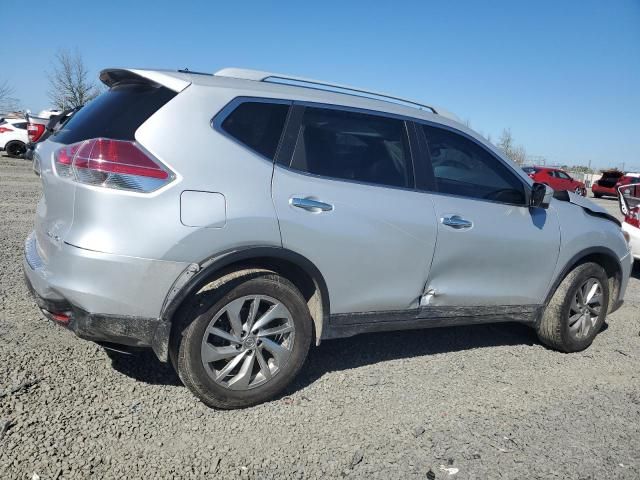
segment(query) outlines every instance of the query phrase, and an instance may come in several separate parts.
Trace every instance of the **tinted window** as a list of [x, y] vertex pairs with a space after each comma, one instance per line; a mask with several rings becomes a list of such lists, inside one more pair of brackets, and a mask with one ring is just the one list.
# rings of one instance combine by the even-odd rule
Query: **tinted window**
[[319, 175], [341, 179], [399, 187], [413, 187], [412, 169], [404, 121], [374, 115], [338, 110], [306, 107], [293, 156], [292, 168]]
[[522, 204], [525, 200], [523, 183], [501, 161], [475, 142], [461, 135], [445, 129], [423, 125], [429, 148], [437, 190], [444, 193], [509, 203]]
[[246, 102], [239, 105], [222, 123], [222, 128], [229, 134], [245, 145], [270, 159], [274, 158], [288, 112], [289, 106], [284, 104], [253, 102]]
[[161, 107], [174, 97], [176, 93], [164, 87], [141, 84], [116, 86], [103, 93], [79, 110], [54, 136], [56, 142], [67, 144], [93, 138], [102, 137], [123, 140], [134, 140], [135, 131], [152, 115]]
[[18, 123], [14, 123], [13, 126], [20, 129], [27, 129], [27, 122], [22, 122]]
[[571, 177], [570, 177], [565, 173], [561, 171], [555, 171], [556, 177], [567, 180], [571, 180]]
[[523, 167], [523, 171], [528, 174], [533, 174], [537, 173], [537, 170], [533, 167]]

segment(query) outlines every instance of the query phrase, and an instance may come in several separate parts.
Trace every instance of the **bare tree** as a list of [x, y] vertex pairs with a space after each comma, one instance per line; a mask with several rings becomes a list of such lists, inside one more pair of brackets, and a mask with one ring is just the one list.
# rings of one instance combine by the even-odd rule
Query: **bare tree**
[[95, 83], [88, 78], [88, 70], [81, 55], [77, 50], [72, 53], [66, 50], [60, 50], [56, 55], [52, 73], [48, 73], [48, 78], [50, 86], [48, 93], [49, 98], [56, 107], [63, 110], [67, 108], [75, 108], [83, 105], [97, 96], [100, 92]]
[[504, 153], [508, 157], [517, 164], [522, 165], [526, 162], [527, 156], [525, 148], [521, 145], [516, 145], [513, 139], [513, 137], [510, 129], [504, 129], [500, 137], [497, 145]]
[[0, 82], [0, 112], [5, 113], [18, 110], [19, 106], [19, 101], [13, 96], [14, 90], [12, 86], [5, 80], [5, 81]]

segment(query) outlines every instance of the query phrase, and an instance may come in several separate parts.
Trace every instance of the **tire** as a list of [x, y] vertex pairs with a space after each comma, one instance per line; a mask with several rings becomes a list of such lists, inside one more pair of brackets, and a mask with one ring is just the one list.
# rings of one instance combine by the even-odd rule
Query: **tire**
[[16, 158], [21, 157], [25, 154], [26, 150], [26, 146], [23, 142], [17, 141], [11, 141], [5, 146], [5, 150], [8, 156]]
[[[562, 281], [554, 293], [537, 328], [537, 334], [542, 343], [553, 349], [564, 352], [576, 352], [586, 349], [592, 342], [603, 326], [609, 305], [609, 283], [606, 273], [602, 267], [594, 263], [585, 263], [574, 268]], [[588, 283], [594, 281], [599, 285], [589, 301], [589, 294], [593, 284]], [[580, 295], [588, 301], [584, 303], [589, 304], [586, 308], [579, 304]], [[594, 303], [598, 296], [599, 307]]]
[[[174, 349], [172, 353], [180, 380], [207, 406], [223, 409], [243, 408], [261, 403], [274, 398], [290, 384], [304, 364], [313, 336], [312, 321], [305, 299], [296, 287], [285, 278], [275, 274], [260, 272], [238, 278], [219, 288], [196, 295], [186, 309], [179, 328], [172, 343]], [[235, 318], [241, 321], [232, 322], [232, 311]], [[253, 321], [249, 318], [254, 311]]]

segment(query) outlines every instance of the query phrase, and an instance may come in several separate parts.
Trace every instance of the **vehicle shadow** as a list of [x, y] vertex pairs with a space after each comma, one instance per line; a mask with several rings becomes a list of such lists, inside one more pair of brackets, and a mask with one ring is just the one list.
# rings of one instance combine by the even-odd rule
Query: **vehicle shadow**
[[[359, 367], [393, 360], [481, 348], [515, 345], [532, 345], [539, 344], [536, 335], [530, 327], [515, 323], [502, 323], [389, 332], [364, 334], [348, 338], [324, 341], [316, 348], [311, 348], [305, 365], [296, 379], [278, 398], [286, 396], [311, 384], [329, 372], [347, 370]], [[182, 384], [170, 363], [161, 363], [152, 351], [140, 351], [133, 355], [127, 355], [110, 352], [108, 355], [115, 370], [131, 378], [145, 383], [177, 386]]]
[[182, 384], [177, 374], [170, 363], [162, 363], [151, 350], [141, 350], [129, 355], [109, 351], [104, 349], [111, 361], [111, 366], [117, 371], [131, 378], [148, 384], [177, 386]]
[[533, 329], [525, 325], [516, 323], [501, 323], [400, 331], [365, 334], [348, 338], [325, 341], [317, 348], [312, 348], [304, 367], [296, 379], [283, 395], [290, 394], [311, 384], [329, 372], [346, 370], [393, 360], [439, 354], [473, 349], [515, 345], [535, 345], [540, 343]]

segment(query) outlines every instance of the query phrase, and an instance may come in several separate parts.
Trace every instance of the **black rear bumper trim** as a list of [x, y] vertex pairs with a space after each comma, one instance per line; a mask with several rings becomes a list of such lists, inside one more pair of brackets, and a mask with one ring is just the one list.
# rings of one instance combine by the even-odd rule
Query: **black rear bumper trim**
[[[24, 274], [25, 282], [36, 303], [46, 317], [52, 319], [52, 313], [71, 312], [71, 318], [66, 328], [72, 331], [80, 338], [94, 342], [115, 344], [132, 347], [152, 348], [157, 351], [154, 339], [158, 328], [162, 322], [157, 318], [90, 313], [64, 300], [52, 300], [41, 297], [34, 289], [27, 275]], [[161, 360], [166, 361], [166, 356], [156, 352]]]

